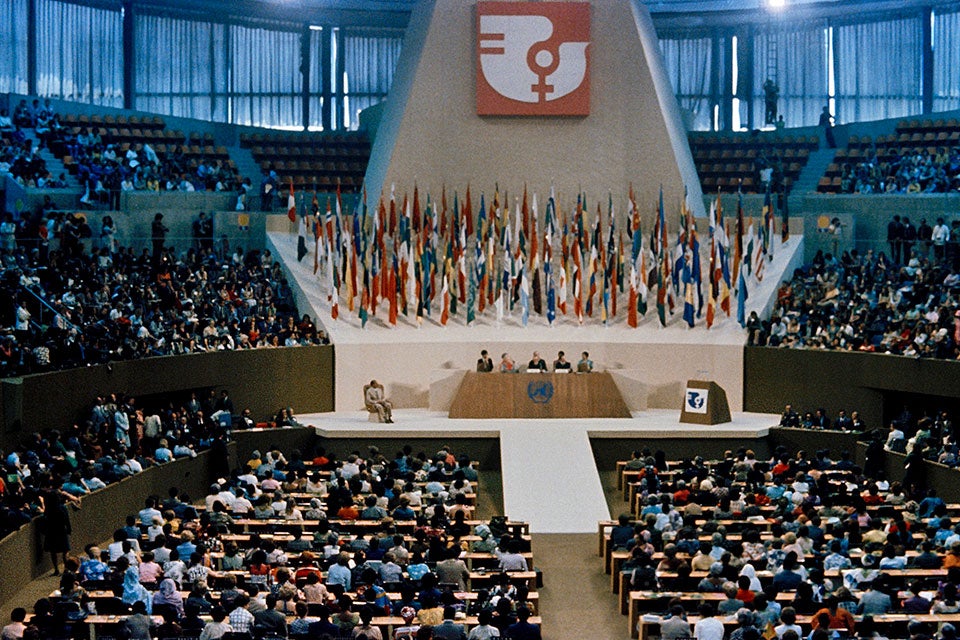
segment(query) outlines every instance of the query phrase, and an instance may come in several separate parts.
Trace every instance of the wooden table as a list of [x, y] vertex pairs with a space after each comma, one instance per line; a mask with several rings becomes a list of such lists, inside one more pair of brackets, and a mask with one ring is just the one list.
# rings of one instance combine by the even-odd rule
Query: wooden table
[[610, 374], [605, 372], [584, 374], [530, 373], [509, 374], [467, 372], [450, 407], [449, 417], [467, 419], [554, 418], [630, 418], [631, 414]]

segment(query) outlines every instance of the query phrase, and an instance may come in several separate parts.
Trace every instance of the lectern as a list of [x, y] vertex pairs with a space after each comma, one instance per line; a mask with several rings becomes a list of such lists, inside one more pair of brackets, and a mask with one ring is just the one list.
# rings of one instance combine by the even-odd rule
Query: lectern
[[680, 422], [705, 425], [711, 425], [724, 423], [732, 421], [727, 400], [724, 390], [713, 381], [706, 381], [688, 380], [684, 393]]

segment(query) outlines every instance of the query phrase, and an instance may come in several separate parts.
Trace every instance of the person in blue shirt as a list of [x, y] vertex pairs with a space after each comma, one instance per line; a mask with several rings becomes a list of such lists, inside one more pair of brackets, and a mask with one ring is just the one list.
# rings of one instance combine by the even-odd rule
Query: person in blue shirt
[[514, 640], [541, 640], [541, 631], [539, 626], [528, 622], [531, 615], [530, 609], [526, 607], [519, 607], [516, 613], [518, 621], [507, 628], [506, 636]]
[[83, 581], [98, 580], [102, 580], [110, 567], [100, 559], [101, 550], [95, 544], [89, 544], [84, 548], [88, 557], [81, 561], [79, 571], [81, 577]]
[[61, 487], [62, 490], [71, 495], [78, 497], [88, 494], [89, 491], [83, 482], [79, 473], [75, 472], [70, 475], [68, 479]]
[[337, 562], [329, 567], [327, 579], [327, 586], [341, 584], [345, 591], [349, 591], [351, 587], [351, 573], [349, 565], [350, 556], [346, 553], [340, 553], [337, 557]]

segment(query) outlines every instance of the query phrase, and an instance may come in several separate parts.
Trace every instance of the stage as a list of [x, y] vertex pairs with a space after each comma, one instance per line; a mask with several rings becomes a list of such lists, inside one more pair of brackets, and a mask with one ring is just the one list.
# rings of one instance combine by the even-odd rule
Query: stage
[[[726, 391], [731, 411], [742, 411], [744, 330], [736, 322], [735, 296], [731, 318], [720, 313], [715, 325], [707, 331], [702, 318], [690, 329], [681, 317], [682, 306], [661, 327], [653, 306], [636, 328], [628, 327], [623, 310], [604, 326], [597, 313], [580, 326], [570, 312], [559, 316], [551, 327], [544, 317], [532, 314], [527, 327], [522, 326], [518, 307], [498, 324], [491, 308], [466, 327], [462, 311], [441, 327], [437, 309], [418, 326], [414, 314], [399, 317], [397, 326], [387, 324], [385, 306], [363, 326], [341, 296], [338, 320], [332, 320], [322, 268], [313, 274], [313, 243], [308, 241], [308, 255], [296, 262], [297, 233], [286, 216], [269, 216], [267, 245], [283, 263], [299, 309], [315, 317], [318, 325], [327, 331], [336, 348], [336, 410], [350, 412], [362, 408], [362, 387], [374, 377], [385, 385], [387, 394], [397, 407], [448, 410], [449, 388], [439, 404], [434, 397], [437, 386], [458, 384], [458, 371], [473, 370], [481, 349], [487, 349], [497, 365], [502, 352], [509, 352], [518, 363], [526, 363], [536, 350], [550, 363], [561, 349], [575, 362], [581, 351], [588, 351], [598, 370], [611, 372], [631, 412], [657, 408], [680, 409], [686, 380], [714, 380]], [[794, 235], [785, 245], [776, 239], [776, 253], [761, 282], [751, 282], [746, 311], [757, 310], [762, 317], [773, 301], [784, 273], [791, 273], [803, 258], [803, 237]]]
[[[457, 437], [499, 439], [505, 515], [530, 522], [532, 531], [539, 533], [576, 533], [595, 532], [597, 521], [610, 518], [591, 443], [597, 439], [638, 440], [638, 445], [657, 449], [656, 439], [702, 440], [707, 439], [738, 440], [746, 444], [768, 435], [770, 427], [779, 423], [779, 415], [734, 412], [732, 423], [704, 426], [679, 423], [679, 410], [653, 410], [634, 412], [630, 419], [512, 419], [508, 420], [450, 419], [446, 413], [419, 409], [399, 409], [394, 412], [395, 424], [369, 423], [367, 411], [354, 411], [300, 415], [298, 420], [313, 427], [318, 436], [334, 439], [378, 438], [435, 438], [450, 441], [455, 450]], [[622, 452], [625, 459], [631, 454], [628, 448]]]

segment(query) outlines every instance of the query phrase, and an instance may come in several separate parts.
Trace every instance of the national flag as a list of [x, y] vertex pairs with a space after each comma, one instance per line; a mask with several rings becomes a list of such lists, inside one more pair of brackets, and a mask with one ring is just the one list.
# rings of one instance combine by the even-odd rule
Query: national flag
[[[692, 260], [685, 260], [681, 275], [684, 287], [684, 306], [683, 317], [691, 329], [695, 324], [695, 289], [691, 266]], [[688, 257], [692, 258], [692, 254]]]
[[708, 299], [706, 317], [706, 325], [708, 329], [712, 327], [715, 319], [715, 310], [718, 302], [719, 294], [719, 283], [717, 275], [717, 245], [718, 241], [716, 235], [716, 202], [711, 202], [709, 217], [709, 230], [710, 252], [708, 279]]
[[290, 186], [288, 194], [288, 217], [291, 222], [296, 222], [297, 217], [294, 183], [291, 177], [289, 184]]
[[[389, 271], [387, 296], [389, 303], [389, 310], [388, 321], [392, 326], [396, 326], [398, 317], [398, 285], [399, 287], [398, 276], [399, 266], [397, 252], [394, 251]], [[395, 241], [395, 247], [399, 246]]]
[[582, 276], [581, 253], [580, 242], [574, 241], [572, 249], [572, 259], [573, 267], [571, 277], [573, 290], [574, 308], [574, 313], [580, 325], [583, 324]]
[[306, 244], [306, 235], [307, 231], [306, 226], [306, 217], [301, 217], [299, 221], [298, 228], [297, 259], [299, 263], [308, 252]]
[[369, 271], [365, 264], [363, 268], [362, 289], [359, 308], [359, 317], [361, 321], [361, 327], [364, 328], [368, 320], [368, 315], [367, 308], [369, 304], [370, 292]]
[[751, 259], [753, 263], [753, 274], [757, 282], [761, 282], [764, 274], [766, 260], [759, 242], [756, 242], [754, 250]]
[[474, 300], [474, 305], [468, 304], [468, 315], [475, 304], [477, 314], [484, 312], [486, 301], [486, 292], [488, 284], [487, 263], [485, 254], [489, 229], [486, 219], [486, 212], [484, 194], [480, 195], [480, 208], [478, 213], [477, 234], [475, 241], [475, 277], [472, 283], [472, 289]]
[[[739, 275], [737, 289], [737, 320], [741, 327], [745, 327], [745, 316], [746, 302], [748, 298], [747, 284], [744, 272], [744, 268], [739, 269]], [[749, 258], [745, 256], [744, 260], [749, 260]]]
[[657, 251], [658, 257], [658, 280], [657, 309], [659, 319], [662, 326], [666, 326], [666, 313], [668, 304], [672, 313], [673, 308], [672, 301], [667, 289], [670, 289], [671, 267], [670, 253], [667, 249], [668, 240], [663, 200], [662, 186], [660, 192], [658, 211], [658, 247]]
[[543, 315], [541, 286], [540, 277], [540, 256], [538, 250], [538, 236], [539, 232], [538, 223], [538, 215], [537, 196], [534, 192], [532, 200], [532, 232], [531, 236], [532, 276], [531, 291], [532, 289], [532, 304], [534, 312]]
[[450, 305], [449, 274], [451, 266], [449, 260], [445, 260], [443, 268], [442, 289], [441, 294], [442, 308], [440, 318], [440, 325], [445, 327], [449, 319], [450, 311]]
[[770, 187], [768, 185], [765, 191], [762, 213], [762, 221], [759, 235], [761, 240], [762, 250], [763, 255], [772, 254], [773, 245], [774, 218]]
[[733, 250], [732, 269], [733, 269], [732, 280], [739, 281], [738, 276], [744, 253], [743, 239], [744, 233], [744, 215], [742, 199], [742, 192], [738, 187], [738, 195], [737, 214], [735, 232], [736, 232]]
[[529, 318], [530, 306], [530, 302], [529, 298], [530, 292], [530, 284], [528, 280], [524, 263], [524, 259], [521, 255], [519, 259], [520, 263], [519, 267], [519, 271], [521, 315], [521, 322], [523, 327], [527, 326]]
[[414, 188], [413, 203], [412, 225], [412, 229], [415, 234], [419, 234], [421, 230], [421, 215], [419, 195], [417, 186], [415, 182]]
[[396, 206], [395, 191], [395, 185], [391, 184], [389, 211], [388, 233], [391, 237], [395, 236], [397, 229], [397, 223], [398, 223]]
[[692, 214], [688, 212], [687, 218], [689, 227], [688, 231], [689, 251], [691, 259], [691, 275], [693, 279], [693, 285], [696, 291], [697, 305], [696, 318], [701, 317], [704, 304], [704, 299], [702, 285], [702, 274], [700, 250], [700, 245], [696, 228], [696, 224]]
[[314, 242], [314, 250], [313, 254], [314, 258], [313, 270], [313, 274], [316, 275], [319, 268], [321, 245], [322, 231], [323, 227], [320, 217], [319, 205], [316, 191], [314, 191], [311, 205]]
[[[747, 230], [747, 244], [745, 248], [745, 252], [743, 266], [746, 270], [748, 276], [753, 275], [755, 244], [759, 244], [758, 251], [762, 254], [762, 237], [755, 238], [754, 224], [752, 218]], [[761, 225], [758, 236], [763, 236], [763, 229]], [[758, 242], [754, 243], [756, 239]]]

